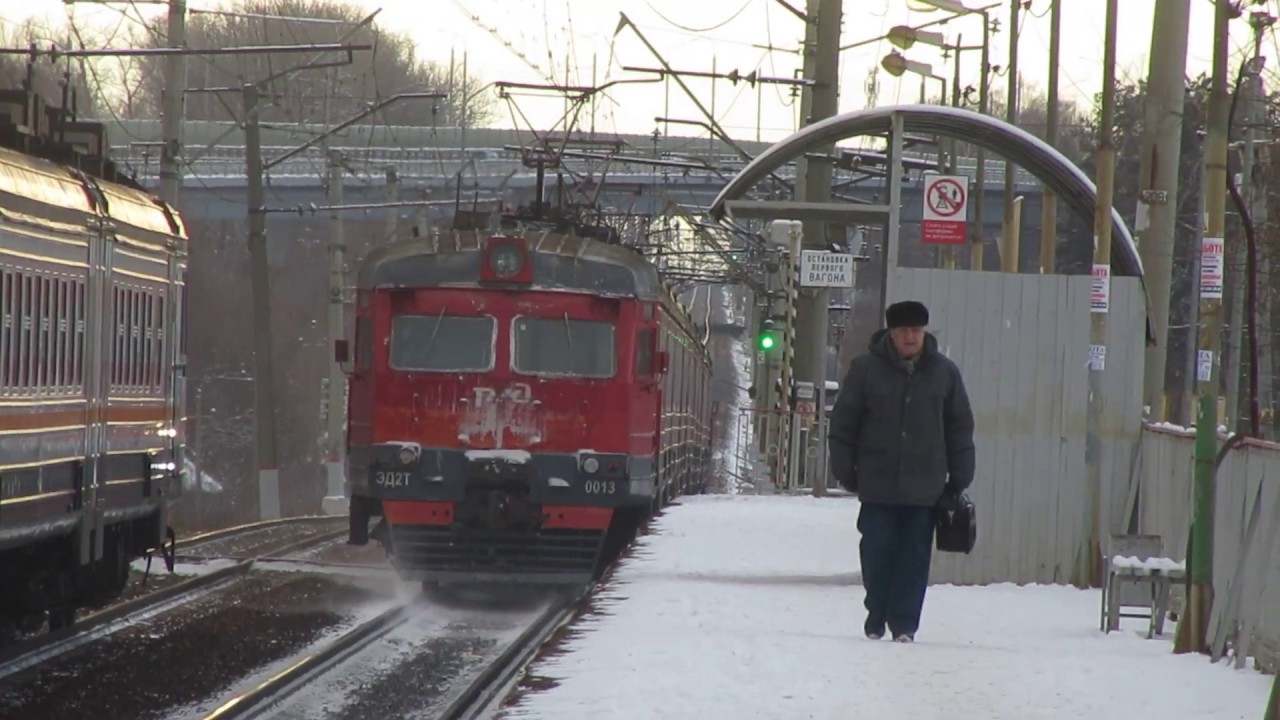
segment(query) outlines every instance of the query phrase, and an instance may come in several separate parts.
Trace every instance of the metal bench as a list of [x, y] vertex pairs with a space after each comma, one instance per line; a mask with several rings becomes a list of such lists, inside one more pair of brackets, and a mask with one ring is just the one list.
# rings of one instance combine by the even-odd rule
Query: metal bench
[[[1106, 556], [1107, 578], [1103, 588], [1100, 629], [1106, 633], [1119, 630], [1120, 618], [1141, 618], [1150, 620], [1147, 638], [1163, 635], [1164, 622], [1168, 613], [1173, 582], [1185, 578], [1185, 565], [1163, 556], [1162, 538], [1158, 535], [1132, 535], [1112, 534]], [[1127, 608], [1144, 608], [1146, 612], [1123, 612]]]

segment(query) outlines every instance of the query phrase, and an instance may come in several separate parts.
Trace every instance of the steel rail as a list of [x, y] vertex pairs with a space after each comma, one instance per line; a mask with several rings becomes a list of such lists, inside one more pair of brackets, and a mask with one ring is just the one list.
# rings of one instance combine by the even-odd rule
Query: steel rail
[[308, 682], [384, 636], [407, 619], [408, 607], [398, 606], [389, 609], [345, 632], [339, 638], [293, 663], [256, 686], [224, 703], [210, 713], [203, 716], [203, 720], [233, 720], [250, 717], [272, 704], [282, 701]]
[[261, 521], [205, 532], [176, 540], [175, 546], [188, 549], [192, 546], [226, 538], [242, 533], [254, 532], [272, 527], [293, 524], [322, 524], [326, 521], [338, 522], [345, 519], [341, 516], [322, 516], [299, 516]]
[[[210, 593], [219, 586], [247, 576], [258, 563], [259, 557], [254, 557], [134, 598], [89, 615], [65, 628], [21, 640], [0, 650], [0, 678], [4, 678], [65, 654], [89, 643], [109, 636], [142, 620], [164, 613], [184, 604], [194, 597]], [[260, 557], [274, 557], [325, 543], [346, 533], [343, 529], [268, 547]]]
[[505, 697], [505, 692], [521, 671], [556, 630], [569, 621], [591, 591], [589, 587], [581, 593], [551, 604], [546, 611], [503, 651], [501, 655], [481, 671], [444, 710], [439, 716], [439, 720], [470, 720], [483, 716]]

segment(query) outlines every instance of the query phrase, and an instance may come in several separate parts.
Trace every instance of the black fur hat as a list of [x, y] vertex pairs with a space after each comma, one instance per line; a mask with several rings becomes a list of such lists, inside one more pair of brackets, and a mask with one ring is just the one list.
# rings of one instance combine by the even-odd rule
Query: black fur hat
[[929, 319], [929, 313], [925, 305], [917, 301], [902, 301], [889, 306], [885, 313], [887, 329], [891, 329], [899, 327], [923, 327], [928, 325]]

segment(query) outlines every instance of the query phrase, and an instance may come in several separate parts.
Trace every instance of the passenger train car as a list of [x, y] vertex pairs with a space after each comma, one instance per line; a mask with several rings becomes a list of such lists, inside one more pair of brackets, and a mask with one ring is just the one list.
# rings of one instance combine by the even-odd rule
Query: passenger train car
[[35, 630], [47, 619], [51, 630], [73, 622], [76, 608], [103, 603], [123, 591], [131, 561], [169, 537], [166, 505], [179, 491], [183, 444], [179, 421], [183, 414], [182, 295], [187, 253], [187, 235], [177, 211], [140, 190], [92, 177], [78, 170], [7, 149], [0, 149], [0, 642], [13, 637], [15, 629]]
[[573, 582], [590, 579], [600, 568], [606, 536], [629, 538], [644, 517], [681, 493], [702, 491], [709, 473], [713, 410], [709, 392], [710, 358], [684, 309], [663, 284], [657, 269], [635, 250], [609, 241], [527, 227], [494, 234], [452, 231], [433, 238], [401, 242], [372, 251], [359, 271], [353, 358], [342, 343], [337, 352], [350, 374], [348, 447], [351, 544], [367, 544], [371, 519], [382, 518], [372, 533], [387, 549], [402, 578], [433, 583], [480, 581]]

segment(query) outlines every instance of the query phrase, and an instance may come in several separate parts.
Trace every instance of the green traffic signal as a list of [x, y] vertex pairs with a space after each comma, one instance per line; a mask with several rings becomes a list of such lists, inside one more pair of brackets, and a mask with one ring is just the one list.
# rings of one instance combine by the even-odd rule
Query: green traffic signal
[[763, 333], [759, 339], [759, 346], [761, 350], [769, 350], [773, 348], [775, 343], [775, 339], [772, 333]]

